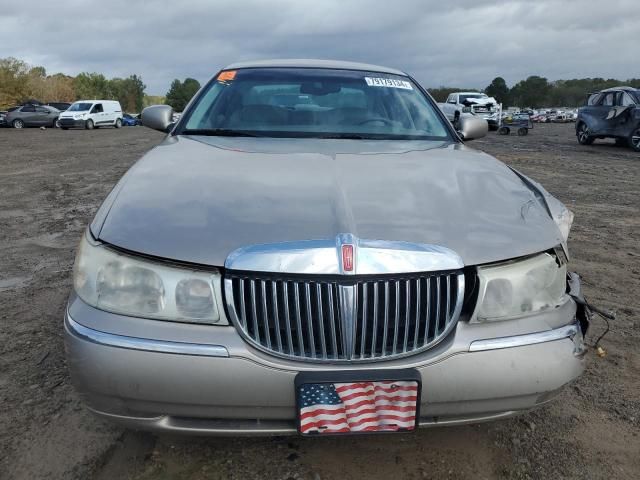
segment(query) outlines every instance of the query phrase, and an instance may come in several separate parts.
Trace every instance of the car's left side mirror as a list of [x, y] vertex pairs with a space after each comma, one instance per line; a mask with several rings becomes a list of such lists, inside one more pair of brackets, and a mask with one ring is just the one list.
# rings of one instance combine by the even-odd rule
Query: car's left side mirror
[[458, 134], [466, 141], [481, 138], [487, 135], [488, 129], [488, 125], [487, 121], [470, 114], [465, 114], [463, 113], [458, 121]]
[[144, 109], [141, 114], [141, 120], [143, 125], [147, 127], [167, 133], [168, 133], [173, 126], [173, 116], [174, 112], [172, 107], [168, 105], [153, 105]]

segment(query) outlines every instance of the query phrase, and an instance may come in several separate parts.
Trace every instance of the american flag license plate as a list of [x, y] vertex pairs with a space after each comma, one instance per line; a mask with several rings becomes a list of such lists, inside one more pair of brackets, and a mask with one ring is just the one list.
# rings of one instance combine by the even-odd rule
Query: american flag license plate
[[351, 381], [303, 383], [297, 385], [298, 420], [299, 432], [304, 435], [385, 432], [406, 432], [415, 430], [417, 423], [420, 394], [420, 385], [418, 380], [367, 380], [363, 381]]

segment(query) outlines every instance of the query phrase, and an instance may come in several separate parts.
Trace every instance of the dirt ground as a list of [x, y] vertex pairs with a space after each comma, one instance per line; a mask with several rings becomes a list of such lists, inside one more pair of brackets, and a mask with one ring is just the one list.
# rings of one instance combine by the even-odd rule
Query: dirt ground
[[[640, 479], [640, 234], [640, 154], [602, 141], [588, 148], [577, 145], [571, 125], [537, 125], [528, 137], [490, 135], [470, 145], [494, 155], [537, 180], [574, 210], [576, 217], [571, 236], [572, 268], [583, 274], [586, 294], [593, 303], [616, 311], [618, 315], [602, 344], [608, 352], [604, 359], [589, 351], [587, 372], [550, 405], [514, 419], [480, 425], [424, 430], [412, 435], [348, 438], [188, 438], [126, 431], [95, 418], [84, 409], [68, 380], [62, 337], [63, 308], [70, 289], [73, 253], [82, 231], [112, 186], [137, 158], [160, 141], [163, 135], [141, 127], [82, 131], [0, 129], [0, 479], [278, 479], [511, 478]], [[605, 326], [597, 319], [588, 338], [591, 343]]]

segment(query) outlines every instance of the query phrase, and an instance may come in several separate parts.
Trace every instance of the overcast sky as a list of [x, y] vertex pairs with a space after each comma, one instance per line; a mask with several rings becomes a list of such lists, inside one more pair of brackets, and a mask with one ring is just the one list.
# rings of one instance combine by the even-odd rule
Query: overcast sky
[[235, 61], [270, 58], [314, 58], [352, 60], [395, 67], [410, 73], [427, 87], [448, 86], [485, 87], [495, 76], [502, 75], [509, 85], [529, 75], [537, 74], [553, 79], [595, 76], [619, 78], [640, 77], [640, 3], [636, 0], [444, 0], [395, 0], [379, 1], [339, 0], [244, 0], [148, 1], [140, 0], [60, 1], [0, 0], [0, 57], [13, 56], [45, 67], [48, 73], [62, 72], [73, 75], [83, 71], [103, 73], [110, 77], [139, 73], [147, 86], [147, 94], [165, 94], [173, 78], [193, 77], [203, 82], [224, 66]]

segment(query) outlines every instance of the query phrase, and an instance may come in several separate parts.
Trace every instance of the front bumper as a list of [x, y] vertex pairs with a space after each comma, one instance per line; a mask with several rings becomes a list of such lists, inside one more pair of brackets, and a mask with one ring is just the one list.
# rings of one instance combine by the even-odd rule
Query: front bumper
[[66, 118], [63, 117], [58, 119], [58, 124], [59, 122], [60, 127], [69, 128], [84, 128], [85, 124], [85, 120], [80, 119]]
[[579, 376], [584, 368], [582, 333], [575, 322], [576, 307], [572, 300], [558, 309], [522, 321], [498, 322], [503, 324], [472, 325], [461, 322], [448, 339], [430, 351], [402, 359], [354, 365], [313, 364], [279, 359], [253, 349], [243, 341], [233, 327], [188, 325], [125, 317], [96, 310], [72, 295], [65, 319], [65, 341], [72, 380], [91, 410], [100, 415], [134, 428], [202, 434], [288, 434], [296, 432], [294, 378], [301, 371], [338, 371], [342, 370], [416, 368], [422, 379], [420, 426], [446, 425], [477, 422], [502, 418], [540, 405], [551, 399], [567, 384]]

